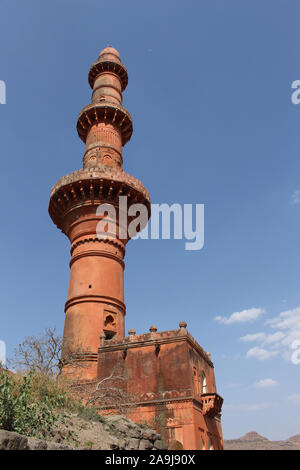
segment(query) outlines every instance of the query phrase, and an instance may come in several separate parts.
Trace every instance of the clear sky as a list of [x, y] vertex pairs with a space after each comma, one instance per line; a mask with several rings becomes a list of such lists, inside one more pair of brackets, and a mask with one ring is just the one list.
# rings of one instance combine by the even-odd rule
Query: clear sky
[[291, 362], [291, 341], [300, 335], [300, 189], [300, 107], [291, 103], [291, 82], [300, 79], [300, 5], [298, 0], [188, 0], [184, 2], [127, 0], [53, 0], [46, 2], [27, 0], [2, 0], [0, 7], [0, 79], [7, 84], [7, 104], [0, 105], [1, 199], [1, 259], [0, 264], [1, 310], [0, 339], [6, 342], [9, 354], [26, 336], [40, 333], [48, 326], [56, 326], [62, 332], [69, 273], [69, 241], [53, 224], [47, 212], [50, 189], [61, 176], [81, 167], [84, 146], [76, 134], [77, 114], [90, 100], [91, 92], [87, 79], [89, 67], [108, 42], [118, 49], [129, 72], [129, 84], [124, 94], [124, 105], [134, 118], [134, 135], [123, 151], [124, 169], [141, 180], [149, 190], [153, 203], [205, 203], [205, 245], [201, 251], [186, 251], [181, 240], [131, 240], [126, 253], [125, 288], [127, 311], [126, 329], [135, 328], [139, 334], [147, 331], [152, 323], [160, 330], [176, 329], [180, 320], [185, 320], [191, 333], [204, 348], [211, 352], [215, 367], [218, 392], [224, 397], [223, 430], [225, 438], [235, 438], [253, 429], [271, 439], [281, 439], [300, 432], [300, 366]]

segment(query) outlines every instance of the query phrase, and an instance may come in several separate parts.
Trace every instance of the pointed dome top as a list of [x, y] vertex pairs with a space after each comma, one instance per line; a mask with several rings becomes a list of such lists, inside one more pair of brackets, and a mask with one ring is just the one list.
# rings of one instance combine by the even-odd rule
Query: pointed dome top
[[103, 59], [121, 62], [120, 55], [118, 51], [115, 48], [111, 47], [106, 47], [100, 52], [99, 59]]

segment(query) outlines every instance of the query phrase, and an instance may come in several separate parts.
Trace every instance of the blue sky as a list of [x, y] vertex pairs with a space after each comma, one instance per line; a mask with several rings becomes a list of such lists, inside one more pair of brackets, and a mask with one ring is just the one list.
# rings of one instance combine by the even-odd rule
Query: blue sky
[[142, 180], [149, 191], [153, 203], [205, 203], [205, 245], [201, 251], [186, 251], [181, 240], [131, 240], [126, 253], [125, 288], [127, 311], [126, 330], [133, 327], [141, 334], [155, 323], [159, 330], [175, 329], [181, 319], [187, 321], [189, 331], [205, 349], [211, 351], [219, 393], [224, 397], [223, 430], [225, 438], [237, 437], [253, 429], [271, 439], [281, 439], [300, 432], [300, 366], [291, 363], [291, 341], [299, 332], [300, 312], [300, 204], [293, 196], [300, 188], [300, 107], [291, 103], [291, 83], [300, 78], [299, 42], [299, 2], [295, 0], [226, 0], [150, 1], [54, 0], [50, 2], [2, 0], [0, 19], [0, 79], [7, 84], [7, 103], [0, 106], [0, 120], [2, 248], [0, 269], [1, 303], [0, 338], [7, 343], [8, 355], [26, 336], [40, 333], [48, 326], [56, 326], [62, 332], [69, 273], [69, 241], [54, 226], [47, 212], [50, 189], [61, 176], [81, 167], [84, 146], [76, 134], [76, 119], [81, 108], [90, 102], [91, 91], [87, 79], [89, 67], [108, 41], [118, 49], [129, 72], [129, 84], [124, 94], [124, 105], [134, 118], [134, 135], [123, 151], [124, 170]]

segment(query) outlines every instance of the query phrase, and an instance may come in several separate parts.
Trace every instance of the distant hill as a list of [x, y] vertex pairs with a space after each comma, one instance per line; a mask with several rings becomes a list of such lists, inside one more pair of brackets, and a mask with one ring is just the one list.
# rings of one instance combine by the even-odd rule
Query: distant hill
[[271, 441], [254, 431], [253, 431], [246, 434], [240, 438], [229, 440], [224, 440], [224, 446], [225, 450], [300, 450], [300, 434], [291, 437], [286, 440], [278, 441]]

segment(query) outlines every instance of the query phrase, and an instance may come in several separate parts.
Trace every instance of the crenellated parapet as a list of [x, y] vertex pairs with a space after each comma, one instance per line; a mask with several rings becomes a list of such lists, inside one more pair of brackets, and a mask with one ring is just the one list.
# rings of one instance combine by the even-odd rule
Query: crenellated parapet
[[158, 332], [155, 326], [150, 328], [150, 333], [136, 335], [135, 329], [129, 329], [129, 336], [124, 338], [120, 341], [113, 338], [109, 340], [102, 339], [100, 345], [99, 351], [115, 351], [121, 349], [131, 349], [151, 346], [158, 352], [157, 348], [159, 348], [165, 344], [175, 344], [184, 341], [188, 343], [204, 360], [210, 367], [214, 367], [210, 357], [210, 353], [206, 352], [190, 334], [187, 330], [185, 321], [180, 323], [185, 325], [185, 326], [175, 330], [170, 330]]

